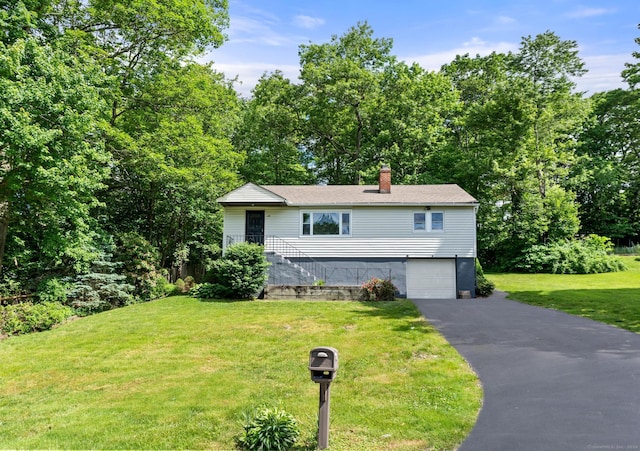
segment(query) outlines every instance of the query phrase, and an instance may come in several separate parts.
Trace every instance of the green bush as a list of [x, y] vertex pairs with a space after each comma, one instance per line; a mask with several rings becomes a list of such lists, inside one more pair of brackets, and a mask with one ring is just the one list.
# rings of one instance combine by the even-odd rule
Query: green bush
[[5, 278], [2, 280], [0, 280], [0, 298], [18, 296], [24, 293], [21, 284], [17, 281], [11, 278]]
[[19, 303], [0, 307], [0, 330], [4, 333], [11, 335], [15, 335], [46, 330], [72, 316], [74, 312], [72, 309], [57, 302], [44, 302], [39, 304], [25, 303]]
[[362, 298], [366, 301], [390, 301], [395, 299], [395, 293], [397, 289], [390, 279], [381, 279], [375, 277], [362, 284]]
[[71, 286], [72, 285], [56, 278], [49, 278], [38, 284], [36, 295], [40, 302], [58, 302], [64, 304], [67, 302], [67, 293]]
[[493, 292], [495, 288], [495, 284], [491, 281], [487, 279], [485, 275], [482, 267], [478, 259], [475, 260], [476, 278], [476, 287], [475, 285], [476, 296], [485, 297], [490, 296]]
[[160, 298], [165, 297], [173, 293], [175, 289], [175, 285], [170, 283], [164, 275], [158, 275], [154, 285], [150, 291], [150, 295], [151, 299], [156, 299]]
[[205, 282], [194, 289], [191, 293], [193, 297], [201, 299], [217, 299], [224, 298], [227, 291], [226, 288], [219, 284], [214, 284]]
[[134, 232], [128, 232], [118, 235], [116, 242], [116, 246], [114, 250], [114, 261], [119, 262], [120, 266], [120, 272], [126, 276], [126, 282], [134, 286], [133, 294], [140, 300], [145, 301], [164, 296], [157, 293], [163, 290], [156, 290], [156, 284], [160, 281], [161, 275], [158, 269], [160, 258], [159, 252], [152, 244], [139, 234]]
[[186, 292], [185, 283], [181, 278], [179, 278], [175, 281], [174, 285], [174, 289], [173, 293], [176, 294], [182, 294]]
[[294, 445], [300, 434], [299, 428], [297, 422], [294, 417], [283, 410], [276, 408], [261, 407], [254, 412], [245, 417], [243, 426], [244, 430], [241, 436], [237, 438], [236, 442], [239, 448], [244, 450], [279, 451], [290, 450]]
[[619, 259], [611, 254], [613, 246], [608, 238], [595, 235], [590, 235], [580, 240], [562, 241], [550, 243], [545, 245], [534, 245], [527, 250], [524, 255], [513, 262], [513, 269], [525, 272], [540, 273], [569, 274], [589, 274], [622, 271], [626, 269], [624, 263]]
[[214, 262], [212, 270], [207, 275], [206, 282], [219, 286], [220, 292], [218, 297], [233, 299], [245, 299], [253, 297], [263, 288], [268, 276], [267, 272], [268, 264], [262, 246], [251, 243], [237, 243], [228, 247], [222, 258]]

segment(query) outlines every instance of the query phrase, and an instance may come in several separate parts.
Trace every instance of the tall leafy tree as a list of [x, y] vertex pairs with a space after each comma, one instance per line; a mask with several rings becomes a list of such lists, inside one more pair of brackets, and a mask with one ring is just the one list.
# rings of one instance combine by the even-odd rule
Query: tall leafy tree
[[459, 91], [463, 106], [461, 113], [451, 124], [453, 135], [447, 158], [440, 160], [443, 170], [451, 169], [458, 182], [479, 198], [482, 206], [479, 212], [479, 245], [486, 260], [504, 262], [518, 257], [528, 247], [545, 241], [571, 238], [578, 230], [579, 224], [574, 194], [568, 191], [570, 168], [575, 162], [576, 138], [588, 114], [588, 104], [579, 93], [574, 93], [575, 84], [571, 79], [584, 73], [583, 64], [577, 54], [577, 44], [573, 41], [563, 41], [553, 33], [548, 32], [534, 37], [524, 37], [519, 52], [503, 55], [494, 54], [487, 57], [461, 57], [443, 68]]
[[416, 64], [409, 65], [399, 62], [387, 66], [380, 83], [380, 93], [375, 110], [371, 113], [372, 123], [370, 132], [373, 142], [372, 158], [368, 166], [368, 183], [376, 182], [378, 175], [378, 160], [387, 163], [393, 168], [394, 183], [404, 184], [431, 183], [446, 180], [445, 176], [431, 171], [431, 160], [439, 156], [439, 151], [446, 144], [450, 131], [446, 124], [452, 117], [458, 106], [458, 98], [449, 81], [444, 75], [427, 71]]
[[314, 154], [319, 176], [328, 183], [339, 184], [359, 183], [363, 172], [370, 165], [374, 149], [371, 131], [373, 125], [372, 118], [380, 99], [380, 85], [386, 68], [396, 61], [391, 54], [392, 40], [385, 38], [374, 38], [372, 29], [365, 21], [350, 29], [342, 36], [332, 36], [330, 43], [300, 45], [301, 80], [304, 87], [304, 108], [307, 115], [307, 135], [309, 149]]
[[80, 61], [50, 46], [39, 44], [34, 38], [28, 37], [7, 45], [0, 43], [0, 263], [6, 268], [6, 257], [10, 258], [12, 266], [22, 268], [34, 265], [51, 269], [67, 266], [79, 269], [91, 262], [96, 226], [92, 213], [98, 205], [96, 191], [102, 188], [108, 173], [109, 154], [105, 151], [100, 135], [102, 124], [100, 118], [101, 109], [104, 105], [97, 88], [102, 82], [100, 71], [91, 60]]
[[280, 71], [262, 77], [254, 89], [252, 99], [246, 102], [243, 112], [242, 124], [235, 137], [236, 146], [246, 152], [247, 158], [241, 170], [242, 176], [249, 181], [261, 184], [305, 184], [315, 181], [304, 135], [305, 114], [302, 109], [301, 86], [292, 84]]
[[[4, 87], [0, 96], [4, 125], [0, 142], [3, 172], [2, 225], [9, 233], [7, 250], [17, 249], [41, 267], [60, 261], [69, 253], [84, 253], [90, 246], [91, 238], [100, 228], [112, 233], [131, 230], [143, 233], [165, 253], [176, 254], [176, 248], [192, 247], [192, 255], [211, 250], [220, 226], [214, 198], [234, 184], [239, 155], [232, 151], [229, 138], [236, 124], [238, 101], [230, 85], [208, 67], [189, 62], [193, 56], [207, 48], [221, 46], [228, 21], [227, 0], [34, 0], [0, 1], [0, 16], [3, 65], [0, 80]], [[47, 229], [40, 228], [44, 215], [37, 210], [38, 202], [24, 194], [34, 179], [46, 175], [61, 186], [59, 206], [49, 208]], [[106, 188], [100, 197], [109, 206], [96, 215], [96, 190]], [[16, 57], [8, 51], [14, 46], [16, 55], [21, 42], [29, 42], [25, 56]], [[177, 219], [168, 213], [172, 204], [189, 211]], [[24, 141], [47, 157], [41, 158], [18, 141], [18, 130]], [[38, 197], [44, 192], [57, 195], [56, 189], [46, 189], [38, 184]], [[35, 242], [38, 233], [46, 235], [47, 246]], [[34, 174], [20, 175], [15, 170], [22, 165]], [[30, 239], [13, 239], [13, 228]], [[6, 149], [24, 152], [18, 160]], [[15, 188], [20, 176], [25, 182], [20, 191]], [[143, 192], [154, 183], [163, 188]], [[134, 198], [141, 199], [143, 208], [131, 203]], [[64, 199], [83, 199], [76, 205]], [[177, 233], [177, 226], [184, 226], [185, 233]], [[64, 233], [56, 233], [56, 220]], [[21, 75], [31, 71], [32, 79]], [[70, 221], [71, 211], [78, 221]], [[133, 207], [126, 212], [120, 205]], [[110, 168], [112, 177], [105, 178]]]
[[631, 90], [616, 89], [611, 91], [595, 94], [591, 99], [594, 105], [592, 122], [587, 125], [581, 139], [579, 154], [581, 158], [573, 170], [575, 177], [575, 188], [580, 206], [581, 229], [584, 234], [595, 233], [618, 240], [629, 239], [638, 233], [637, 212], [637, 202], [638, 182], [638, 162], [637, 150], [640, 145], [640, 128], [637, 123], [637, 118], [640, 113], [640, 104], [637, 93]]
[[240, 106], [236, 94], [224, 78], [209, 67], [193, 63], [175, 67], [154, 80], [140, 97], [139, 107], [123, 114], [122, 127], [129, 139], [126, 151], [122, 152], [106, 197], [112, 229], [118, 232], [139, 232], [160, 251], [162, 266], [172, 266], [187, 260], [200, 263], [214, 255], [220, 240], [221, 220], [215, 199], [238, 185], [237, 171], [243, 160], [243, 155], [233, 149], [230, 137], [237, 124]]

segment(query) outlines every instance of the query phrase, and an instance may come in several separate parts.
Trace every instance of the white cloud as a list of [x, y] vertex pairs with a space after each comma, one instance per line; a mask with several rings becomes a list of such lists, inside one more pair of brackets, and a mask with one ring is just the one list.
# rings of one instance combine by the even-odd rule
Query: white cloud
[[227, 79], [232, 79], [237, 76], [239, 81], [234, 87], [241, 97], [247, 98], [251, 97], [251, 91], [256, 85], [264, 73], [274, 72], [279, 69], [286, 78], [295, 83], [299, 77], [299, 65], [280, 65], [268, 63], [236, 63], [231, 62], [227, 63], [214, 63], [215, 70], [224, 73]]
[[583, 7], [570, 12], [566, 14], [568, 17], [575, 18], [583, 18], [599, 16], [612, 13], [615, 11], [613, 9], [599, 8], [593, 8]]
[[228, 32], [230, 39], [235, 43], [253, 43], [271, 46], [281, 46], [290, 45], [294, 42], [291, 37], [274, 31], [270, 22], [247, 17], [234, 17], [231, 22]]
[[574, 81], [578, 84], [578, 91], [586, 91], [588, 95], [598, 92], [627, 87], [626, 83], [623, 82], [621, 75], [625, 63], [630, 57], [626, 54], [612, 54], [608, 55], [602, 55], [588, 56], [582, 57], [589, 72]]
[[325, 21], [324, 19], [317, 17], [313, 17], [305, 15], [296, 15], [293, 20], [293, 24], [301, 28], [308, 29], [314, 29], [320, 26], [324, 25]]
[[498, 24], [511, 24], [516, 22], [516, 19], [506, 16], [499, 16], [496, 20]]
[[403, 60], [409, 63], [415, 62], [421, 65], [424, 69], [438, 71], [442, 65], [452, 62], [457, 55], [463, 55], [468, 53], [472, 57], [478, 55], [485, 56], [493, 52], [502, 53], [506, 53], [510, 51], [517, 51], [518, 45], [513, 43], [503, 42], [489, 43], [477, 37], [473, 37], [470, 41], [462, 43], [460, 47], [433, 53], [419, 55], [399, 57], [399, 59]]

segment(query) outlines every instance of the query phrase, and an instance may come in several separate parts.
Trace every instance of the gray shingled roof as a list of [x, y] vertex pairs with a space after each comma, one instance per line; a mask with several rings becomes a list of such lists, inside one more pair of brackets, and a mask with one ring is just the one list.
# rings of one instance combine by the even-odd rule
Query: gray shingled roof
[[[282, 198], [287, 205], [296, 206], [314, 206], [333, 205], [337, 206], [366, 205], [477, 205], [478, 201], [457, 185], [453, 184], [444, 184], [442, 185], [392, 185], [390, 193], [383, 194], [379, 193], [377, 185], [332, 185], [322, 186], [264, 185], [259, 186]], [[237, 196], [231, 196], [227, 195], [220, 199], [221, 203], [231, 205], [240, 200]], [[251, 202], [258, 204], [264, 202], [264, 197], [252, 199], [242, 196], [242, 203]], [[239, 188], [236, 192], [250, 186], [249, 184]]]

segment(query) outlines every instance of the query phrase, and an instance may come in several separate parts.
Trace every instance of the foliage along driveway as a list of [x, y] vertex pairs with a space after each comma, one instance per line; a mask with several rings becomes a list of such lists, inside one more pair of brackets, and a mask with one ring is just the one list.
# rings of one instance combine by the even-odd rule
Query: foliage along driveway
[[459, 300], [414, 300], [421, 312], [473, 366], [482, 381], [484, 392], [484, 403], [476, 425], [459, 451], [482, 450], [533, 450], [640, 449], [640, 335], [565, 313], [505, 300], [505, 294], [499, 292], [487, 299]]

